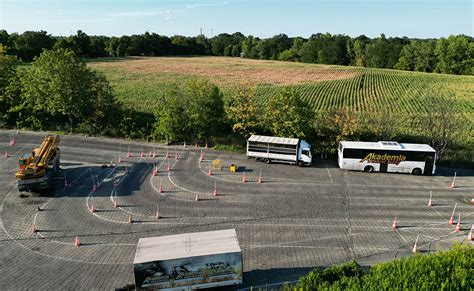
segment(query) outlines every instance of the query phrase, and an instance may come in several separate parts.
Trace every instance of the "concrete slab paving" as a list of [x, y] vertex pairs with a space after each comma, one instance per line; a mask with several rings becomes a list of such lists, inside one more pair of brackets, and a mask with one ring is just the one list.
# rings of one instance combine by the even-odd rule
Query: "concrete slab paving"
[[[122, 140], [76, 136], [62, 136], [61, 148], [62, 172], [55, 180], [55, 191], [46, 195], [27, 194], [23, 199], [17, 189], [14, 174], [17, 168], [17, 156], [30, 151], [41, 142], [45, 133], [15, 133], [17, 144], [8, 146], [8, 131], [0, 131], [0, 151], [8, 151], [9, 157], [0, 161], [0, 286], [5, 289], [112, 289], [134, 284], [132, 263], [138, 238], [191, 232], [235, 228], [243, 251], [244, 265], [244, 287], [295, 280], [313, 268], [355, 260], [368, 264], [408, 255], [418, 234], [420, 248], [427, 251], [447, 248], [455, 241], [466, 243], [465, 237], [474, 219], [474, 206], [463, 203], [474, 194], [474, 172], [456, 169], [441, 169], [442, 175], [417, 177], [403, 174], [366, 173], [341, 171], [332, 160], [314, 160], [314, 166], [305, 168], [283, 164], [266, 164], [247, 159], [245, 155], [215, 151], [209, 149], [130, 142]], [[454, 227], [447, 224], [455, 203], [462, 219], [462, 233], [454, 233]], [[450, 189], [450, 172], [458, 171], [457, 189]], [[209, 169], [215, 159], [221, 159], [223, 170]], [[227, 169], [230, 164], [237, 164], [240, 171], [234, 174]], [[96, 192], [92, 191], [93, 175], [100, 182]], [[396, 216], [399, 226], [395, 231], [389, 227]], [[431, 190], [433, 194], [433, 207], [426, 206]], [[76, 248], [73, 242], [77, 235], [83, 244]], [[64, 188], [64, 173], [68, 181], [68, 187]], [[34, 223], [40, 232], [31, 232]], [[158, 208], [161, 219], [154, 218]], [[159, 170], [156, 175], [151, 174], [154, 168]], [[214, 189], [218, 189], [218, 196], [213, 195]], [[126, 157], [129, 149], [133, 157]], [[201, 152], [205, 158], [200, 162]], [[263, 182], [258, 184], [260, 174]], [[128, 223], [130, 215], [134, 222]]]

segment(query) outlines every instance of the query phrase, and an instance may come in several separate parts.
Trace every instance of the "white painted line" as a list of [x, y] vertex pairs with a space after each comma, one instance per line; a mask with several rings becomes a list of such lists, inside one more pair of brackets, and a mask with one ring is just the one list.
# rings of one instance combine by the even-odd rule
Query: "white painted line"
[[332, 176], [330, 172], [328, 166], [327, 168], [327, 164], [326, 160], [324, 160], [324, 164], [326, 168], [330, 181], [331, 184], [333, 184], [333, 181]]
[[75, 259], [71, 259], [63, 257], [55, 256], [46, 254], [36, 250], [30, 248], [21, 243], [16, 239], [8, 232], [4, 226], [3, 221], [3, 211], [4, 203], [15, 188], [14, 186], [7, 194], [3, 200], [0, 206], [0, 226], [4, 233], [9, 237], [11, 241], [15, 242], [17, 245], [26, 250], [41, 256], [53, 259], [70, 262], [90, 264], [97, 265], [127, 265], [132, 262], [115, 262], [111, 263], [105, 262], [93, 262]]

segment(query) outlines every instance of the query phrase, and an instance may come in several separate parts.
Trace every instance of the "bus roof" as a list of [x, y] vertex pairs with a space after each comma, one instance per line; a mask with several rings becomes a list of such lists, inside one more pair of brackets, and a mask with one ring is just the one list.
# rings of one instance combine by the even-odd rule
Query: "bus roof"
[[390, 141], [369, 142], [347, 141], [341, 141], [343, 148], [362, 149], [373, 149], [396, 150], [414, 151], [433, 152], [437, 152], [430, 145], [426, 144], [399, 143], [398, 142]]
[[293, 145], [297, 145], [299, 141], [299, 139], [293, 138], [285, 138], [281, 137], [265, 136], [257, 135], [253, 135], [247, 140], [253, 142], [267, 143], [278, 144]]

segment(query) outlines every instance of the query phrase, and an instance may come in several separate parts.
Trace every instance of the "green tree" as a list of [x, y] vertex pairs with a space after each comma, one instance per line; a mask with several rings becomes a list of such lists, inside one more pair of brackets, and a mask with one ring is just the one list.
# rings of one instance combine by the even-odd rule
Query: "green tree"
[[278, 59], [281, 61], [291, 61], [295, 62], [298, 61], [298, 55], [297, 51], [296, 51], [292, 49], [288, 49], [280, 53]]
[[303, 100], [301, 98], [299, 93], [293, 89], [287, 88], [282, 88], [276, 96], [270, 97], [265, 108], [264, 117], [264, 123], [272, 133], [277, 136], [286, 137], [304, 138], [311, 132], [311, 120], [313, 119], [314, 113], [310, 108], [309, 104]]
[[160, 109], [155, 114], [156, 121], [154, 128], [154, 133], [155, 137], [167, 139], [169, 141], [196, 139], [206, 138], [220, 132], [223, 127], [225, 114], [223, 96], [218, 87], [206, 81], [202, 80], [193, 79], [188, 81], [185, 85], [179, 84], [173, 86], [165, 91], [159, 102], [163, 104]]
[[338, 147], [340, 141], [347, 140], [358, 140], [362, 130], [359, 116], [353, 111], [343, 108], [332, 108], [334, 109], [321, 113], [315, 121], [316, 134], [320, 142], [319, 146], [321, 150], [334, 154]]
[[415, 50], [415, 59], [414, 70], [422, 72], [433, 72], [436, 66], [436, 59], [435, 52], [436, 42], [429, 40], [427, 41], [423, 41], [418, 43]]
[[259, 39], [250, 35], [242, 41], [242, 56], [246, 58], [249, 58], [256, 59], [259, 57], [257, 48], [258, 44], [260, 41]]
[[68, 122], [71, 129], [77, 125], [83, 123], [94, 124], [96, 129], [106, 127], [112, 119], [109, 113], [115, 110], [118, 106], [112, 90], [104, 76], [88, 68], [85, 63], [71, 51], [61, 49], [56, 51], [44, 51], [38, 59], [32, 64], [31, 68], [22, 71], [19, 75], [19, 80], [21, 88], [21, 103], [11, 109], [25, 117], [24, 121], [30, 126], [39, 127], [47, 121]]
[[474, 60], [474, 46], [465, 35], [456, 36], [452, 35], [447, 38], [449, 39], [442, 38], [438, 40], [434, 51], [438, 60], [438, 63], [436, 68], [438, 72], [450, 74], [473, 74]]
[[400, 70], [404, 70], [409, 71], [413, 70], [413, 67], [410, 61], [410, 59], [405, 56], [400, 56], [397, 63], [395, 64], [394, 69]]
[[403, 47], [402, 52], [401, 50], [400, 56], [397, 63], [395, 64], [394, 68], [400, 70], [402, 70], [413, 71], [415, 66], [415, 54], [416, 44], [417, 44], [415, 41]]
[[30, 61], [41, 54], [44, 49], [51, 49], [53, 46], [56, 40], [50, 35], [45, 31], [26, 31], [20, 35], [16, 34], [10, 35], [10, 39], [12, 47], [12, 52], [24, 61]]
[[193, 80], [188, 81], [185, 87], [185, 95], [187, 96], [189, 111], [190, 124], [194, 137], [198, 139], [211, 136], [217, 133], [222, 129], [225, 115], [223, 95], [218, 87], [206, 80], [191, 79]]
[[386, 109], [381, 109], [376, 112], [366, 112], [359, 114], [358, 119], [358, 125], [360, 133], [366, 135], [364, 137], [372, 138], [378, 141], [385, 141], [394, 140], [397, 136], [401, 127], [402, 127], [403, 117], [393, 112]]
[[15, 78], [17, 66], [19, 64], [19, 60], [14, 56], [10, 56], [6, 54], [6, 47], [0, 44], [0, 125], [13, 125], [14, 121], [13, 115], [9, 113], [9, 110], [12, 105], [12, 101], [15, 101], [16, 98], [13, 98], [13, 96], [18, 96], [18, 92], [14, 93], [8, 90], [10, 84], [16, 81]]
[[[436, 150], [439, 158], [441, 158], [447, 149], [464, 134], [470, 134], [473, 130], [473, 122], [468, 120], [460, 113], [456, 109], [456, 99], [450, 94], [438, 92], [424, 96], [427, 113], [420, 115], [420, 123], [419, 125], [425, 138]], [[466, 141], [470, 136], [465, 136]]]
[[365, 49], [367, 39], [365, 36], [361, 36], [357, 38], [356, 38], [354, 42], [354, 58], [352, 62], [353, 65], [358, 66], [362, 66], [360, 67], [366, 66]]
[[259, 121], [261, 114], [260, 110], [255, 101], [256, 97], [256, 93], [254, 88], [247, 87], [240, 90], [235, 94], [231, 96], [229, 102], [228, 101], [227, 114], [228, 118], [231, 122], [233, 131], [245, 137], [246, 137], [257, 132], [259, 127]]
[[188, 100], [181, 90], [178, 89], [178, 85], [168, 87], [159, 100], [162, 105], [159, 110], [155, 112], [155, 118], [156, 120], [154, 128], [154, 137], [166, 139], [167, 142], [182, 140], [186, 140], [189, 136], [191, 130], [187, 102]]

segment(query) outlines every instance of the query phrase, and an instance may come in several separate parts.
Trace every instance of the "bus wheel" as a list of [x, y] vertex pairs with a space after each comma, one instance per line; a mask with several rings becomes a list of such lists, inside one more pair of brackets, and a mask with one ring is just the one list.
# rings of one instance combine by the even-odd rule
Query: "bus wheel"
[[300, 167], [303, 167], [304, 165], [303, 161], [298, 161], [297, 165]]
[[371, 173], [374, 171], [374, 170], [373, 166], [367, 166], [364, 168], [364, 172]]
[[412, 171], [412, 175], [420, 175], [422, 174], [422, 170], [419, 168], [414, 168]]
[[264, 161], [266, 164], [270, 164], [271, 163], [270, 159], [266, 158], [265, 157]]

